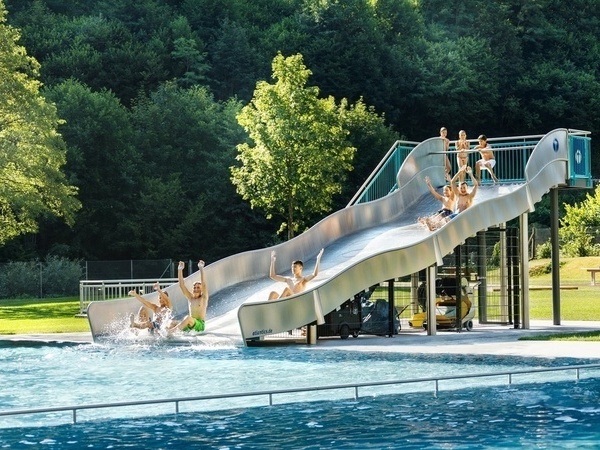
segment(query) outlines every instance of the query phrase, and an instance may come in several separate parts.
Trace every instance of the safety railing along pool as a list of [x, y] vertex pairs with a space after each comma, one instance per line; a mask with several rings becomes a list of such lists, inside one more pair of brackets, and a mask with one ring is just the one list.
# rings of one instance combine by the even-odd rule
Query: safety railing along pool
[[600, 370], [600, 364], [585, 364], [568, 366], [532, 369], [503, 371], [477, 374], [469, 374], [440, 377], [430, 377], [414, 379], [392, 380], [307, 387], [248, 392], [173, 398], [79, 405], [75, 406], [69, 406], [0, 411], [0, 417], [5, 416], [28, 415], [61, 412], [72, 412], [72, 424], [77, 424], [77, 411], [115, 408], [136, 406], [166, 404], [171, 403], [175, 406], [174, 414], [180, 414], [179, 407], [181, 403], [209, 400], [218, 400], [235, 398], [268, 397], [268, 406], [273, 406], [273, 396], [308, 392], [317, 392], [350, 389], [354, 391], [353, 400], [360, 399], [359, 389], [369, 387], [414, 384], [432, 382], [434, 386], [433, 393], [437, 397], [440, 382], [457, 380], [507, 377], [508, 386], [514, 383], [513, 377], [517, 375], [527, 375], [540, 373], [574, 371], [575, 376], [574, 381], [580, 380], [580, 370]]

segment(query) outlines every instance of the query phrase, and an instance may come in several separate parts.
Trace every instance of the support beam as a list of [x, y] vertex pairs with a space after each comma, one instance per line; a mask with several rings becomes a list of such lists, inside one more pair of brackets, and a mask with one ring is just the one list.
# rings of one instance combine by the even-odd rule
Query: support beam
[[394, 288], [395, 282], [394, 278], [388, 281], [388, 337], [393, 337], [397, 330], [394, 330], [394, 324], [396, 315], [395, 304], [395, 290]]
[[559, 236], [558, 232], [559, 226], [558, 189], [557, 187], [550, 189], [551, 211], [551, 249], [552, 271], [552, 294], [553, 316], [553, 325], [561, 325], [560, 304], [560, 266], [559, 243]]
[[528, 241], [528, 213], [526, 212], [520, 216], [520, 252], [521, 256], [520, 260], [521, 270], [521, 307], [522, 329], [530, 329], [530, 314], [529, 291], [529, 264]]
[[427, 290], [427, 335], [437, 335], [436, 309], [436, 288], [435, 284], [436, 278], [436, 266], [434, 265], [427, 268], [426, 276]]
[[478, 315], [480, 323], [488, 323], [487, 312], [487, 257], [485, 249], [486, 249], [486, 231], [481, 231], [477, 233], [478, 242], [477, 261], [478, 280], [480, 284], [477, 291], [478, 293]]
[[461, 244], [454, 248], [455, 258], [455, 286], [456, 292], [455, 296], [456, 302], [455, 318], [456, 330], [459, 334], [462, 330], [462, 319], [463, 315], [462, 306], [462, 290], [461, 285], [462, 277]]
[[419, 281], [419, 272], [411, 274], [411, 309], [412, 315], [419, 313], [418, 293]]

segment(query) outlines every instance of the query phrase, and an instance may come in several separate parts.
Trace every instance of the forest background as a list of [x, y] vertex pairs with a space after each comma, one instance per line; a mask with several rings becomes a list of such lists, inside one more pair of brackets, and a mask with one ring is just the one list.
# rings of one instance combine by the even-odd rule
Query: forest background
[[[484, 132], [488, 137], [539, 134], [561, 127], [600, 132], [600, 11], [595, 0], [513, 0], [448, 2], [436, 0], [69, 0], [5, 0], [9, 24], [21, 31], [21, 43], [41, 64], [42, 95], [55, 104], [64, 123], [59, 129], [67, 145], [66, 176], [78, 189], [82, 207], [72, 228], [55, 218], [42, 219], [39, 232], [14, 239], [0, 249], [0, 261], [45, 258], [49, 255], [77, 259], [99, 260], [167, 258], [216, 260], [229, 255], [276, 243], [278, 222], [266, 220], [264, 212], [253, 208], [237, 194], [230, 178], [230, 167], [236, 165], [236, 146], [249, 139], [235, 117], [251, 99], [258, 80], [271, 81], [271, 63], [279, 51], [285, 56], [300, 54], [312, 75], [308, 84], [318, 86], [321, 95], [356, 102], [360, 99], [381, 117], [385, 126], [352, 129], [350, 139], [357, 151], [343, 191], [334, 200], [332, 212], [344, 206], [397, 138], [419, 141], [437, 135], [440, 126], [447, 126], [451, 140], [464, 128], [471, 139]], [[544, 201], [529, 218], [532, 225], [549, 226], [548, 207]], [[592, 153], [592, 174], [600, 174], [600, 159]], [[581, 198], [582, 192], [562, 194], [563, 201]], [[324, 214], [304, 219], [315, 224]]]

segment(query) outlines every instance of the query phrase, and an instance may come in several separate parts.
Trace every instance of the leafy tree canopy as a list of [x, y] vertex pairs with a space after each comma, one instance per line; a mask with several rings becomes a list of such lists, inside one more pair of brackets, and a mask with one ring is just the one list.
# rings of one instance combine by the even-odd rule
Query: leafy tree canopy
[[325, 99], [318, 98], [318, 88], [306, 86], [311, 72], [304, 66], [302, 56], [298, 54], [287, 58], [279, 53], [273, 60], [273, 78], [277, 80], [274, 85], [264, 81], [258, 83], [252, 101], [238, 114], [238, 120], [248, 133], [254, 145], [246, 143], [238, 145], [238, 158], [242, 166], [231, 167], [232, 180], [243, 198], [250, 201], [252, 206], [264, 209], [269, 217], [276, 216], [286, 219], [279, 231], [287, 230], [288, 238], [292, 238], [296, 232], [307, 225], [312, 215], [330, 209], [333, 195], [340, 192], [347, 172], [352, 169], [352, 161], [355, 151], [348, 141], [348, 132], [343, 120], [344, 105], [338, 107], [332, 97]]
[[596, 256], [600, 255], [600, 244], [597, 243], [597, 233], [600, 232], [600, 185], [595, 188], [594, 195], [586, 194], [586, 198], [580, 203], [576, 203], [572, 205], [565, 205], [566, 214], [560, 221], [559, 236], [562, 241], [562, 250], [568, 257], [591, 256]]
[[[346, 204], [398, 135], [416, 141], [436, 135], [441, 125], [448, 127], [451, 139], [463, 128], [472, 136], [482, 133], [492, 136], [541, 134], [559, 126], [588, 130], [595, 136], [600, 128], [600, 116], [593, 113], [600, 105], [600, 14], [596, 2], [585, 0], [487, 1], [405, 0], [4, 0], [11, 25], [21, 32], [20, 44], [41, 64], [39, 79], [44, 85], [43, 95], [57, 105], [58, 116], [68, 122], [58, 128], [67, 146], [66, 173], [70, 184], [78, 186], [83, 208], [73, 229], [67, 229], [61, 218], [43, 218], [38, 232], [15, 240], [0, 249], [0, 258], [9, 259], [28, 253], [43, 258], [48, 248], [69, 248], [72, 256], [92, 258], [170, 256], [184, 249], [193, 254], [201, 250], [218, 257], [269, 244], [273, 225], [265, 224], [264, 211], [254, 210], [236, 192], [230, 180], [237, 144], [248, 139], [236, 119], [237, 112], [250, 100], [259, 80], [270, 80], [273, 56], [302, 54], [320, 98], [347, 99], [358, 108], [348, 107], [343, 122], [355, 154], [340, 193], [334, 194], [330, 209], [321, 213], [293, 210], [306, 226]], [[166, 211], [186, 211], [177, 217], [177, 227], [150, 219], [141, 212], [159, 205]], [[592, 174], [600, 174], [599, 152], [592, 152]], [[191, 202], [183, 208], [168, 194], [177, 192]], [[183, 90], [163, 101], [167, 83]], [[543, 205], [537, 206], [532, 222], [544, 223]], [[361, 121], [359, 102], [363, 101], [369, 121]], [[380, 115], [375, 117], [368, 111], [372, 105]], [[341, 113], [342, 105], [331, 107]]]
[[[93, 255], [107, 257], [109, 253], [123, 257], [131, 252], [131, 228], [127, 219], [131, 215], [139, 186], [141, 157], [131, 143], [133, 134], [128, 111], [110, 91], [94, 92], [82, 83], [72, 80], [68, 80], [46, 90], [45, 96], [56, 103], [59, 113], [67, 121], [59, 128], [68, 145], [68, 160], [65, 171], [72, 183], [79, 187], [79, 196], [83, 207], [73, 228], [76, 234], [69, 242], [75, 253], [89, 258]], [[51, 229], [45, 229], [45, 234], [52, 234]], [[89, 249], [89, 241], [94, 242], [94, 246]], [[61, 230], [67, 234], [71, 230]], [[94, 253], [89, 252], [93, 247]]]
[[3, 2], [0, 0], [0, 245], [16, 236], [36, 231], [39, 219], [47, 214], [62, 217], [69, 224], [73, 223], [74, 214], [80, 206], [76, 197], [76, 189], [68, 184], [61, 170], [66, 161], [66, 151], [64, 142], [56, 130], [60, 122], [55, 107], [40, 96], [39, 65], [35, 59], [27, 55], [25, 48], [17, 44], [20, 37], [16, 30], [6, 24], [6, 13]]
[[[132, 238], [136, 245], [136, 252], [145, 257], [176, 254], [178, 258], [198, 258], [200, 252], [203, 259], [210, 261], [247, 249], [254, 248], [272, 236], [272, 227], [264, 234], [265, 220], [237, 195], [229, 179], [229, 167], [235, 163], [235, 145], [247, 137], [235, 118], [241, 109], [241, 103], [232, 100], [224, 103], [215, 101], [207, 89], [199, 87], [184, 89], [173, 83], [167, 83], [151, 95], [138, 97], [132, 112], [132, 120], [137, 132], [133, 141], [136, 148], [140, 150], [147, 171], [143, 173], [137, 207], [128, 220], [136, 231]], [[151, 226], [139, 226], [147, 222]], [[147, 218], [150, 211], [151, 221]]]

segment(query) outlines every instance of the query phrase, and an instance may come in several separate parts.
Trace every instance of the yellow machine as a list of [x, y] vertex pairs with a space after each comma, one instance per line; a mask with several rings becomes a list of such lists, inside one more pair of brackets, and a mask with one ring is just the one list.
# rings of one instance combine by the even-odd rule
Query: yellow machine
[[[457, 287], [455, 278], [441, 278], [436, 281], [436, 323], [437, 329], [447, 329], [458, 328], [458, 322], [456, 319], [457, 305], [456, 296]], [[462, 320], [460, 322], [462, 327], [469, 331], [473, 328], [473, 318], [475, 313], [475, 309], [472, 301], [469, 297], [472, 293], [467, 281], [462, 278], [460, 291]], [[419, 302], [424, 312], [415, 313], [409, 321], [409, 326], [413, 328], [422, 328], [427, 329], [427, 315], [425, 305], [426, 301], [424, 296], [426, 291], [426, 287], [424, 283], [419, 287]]]

